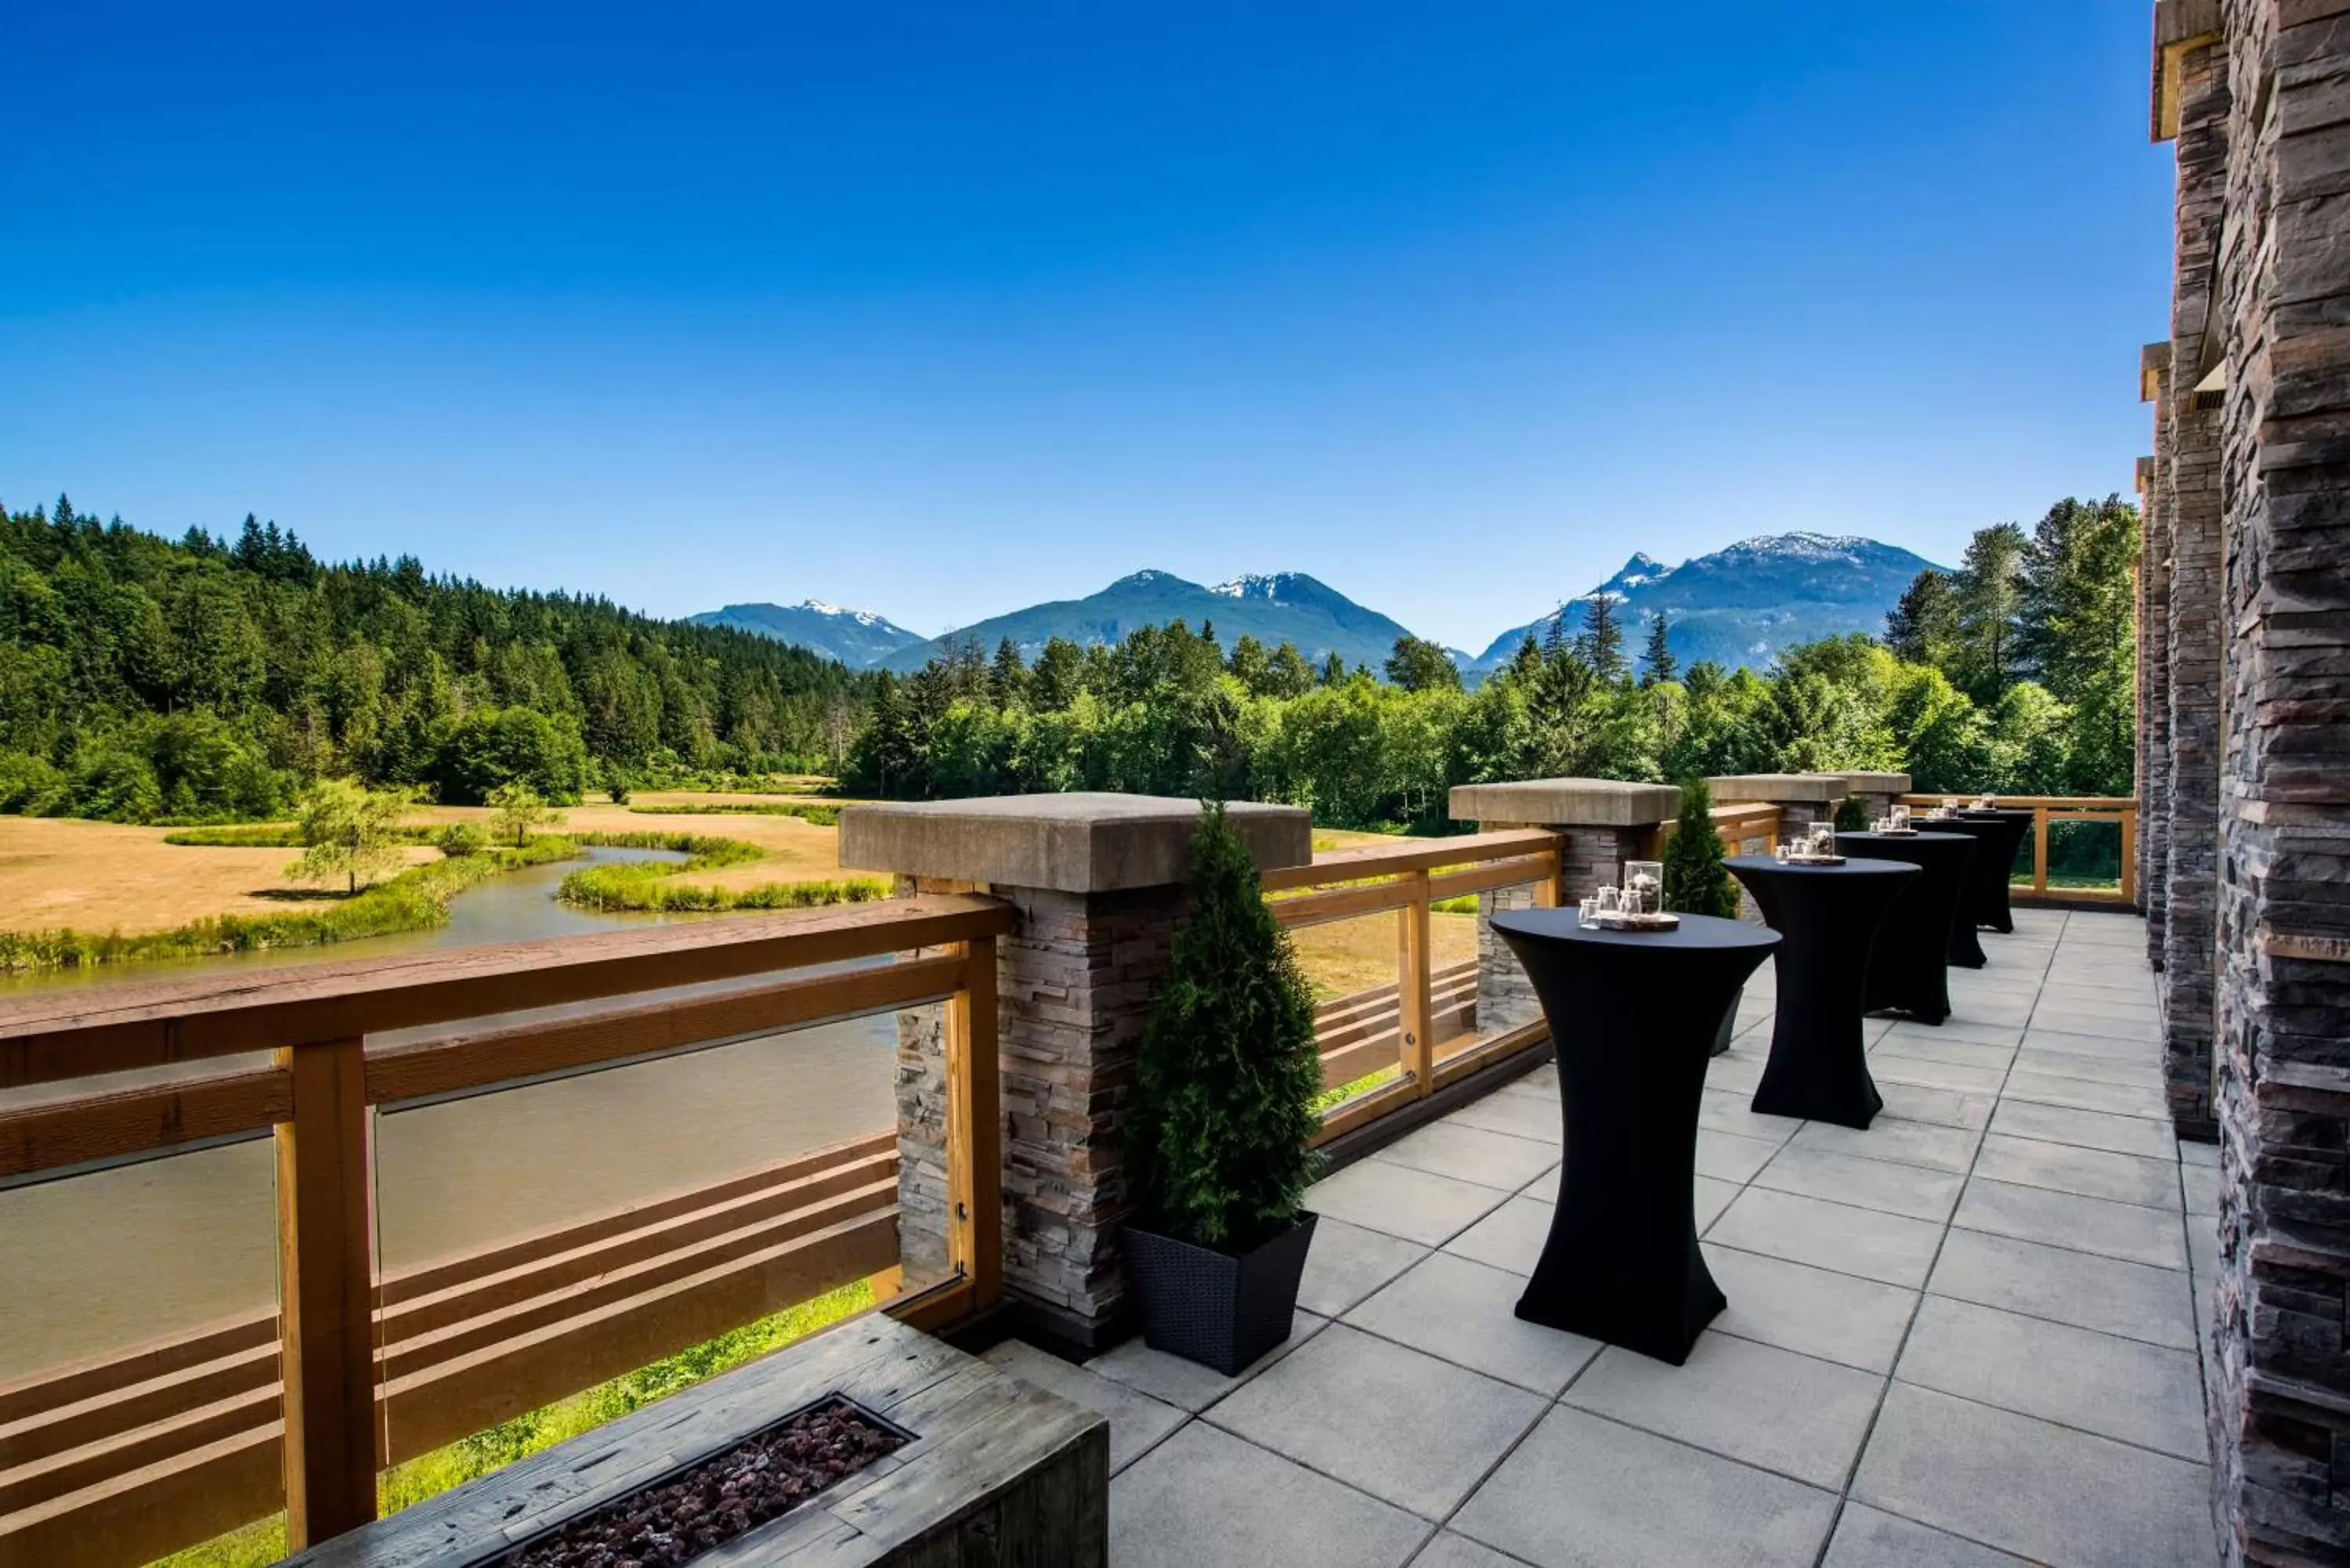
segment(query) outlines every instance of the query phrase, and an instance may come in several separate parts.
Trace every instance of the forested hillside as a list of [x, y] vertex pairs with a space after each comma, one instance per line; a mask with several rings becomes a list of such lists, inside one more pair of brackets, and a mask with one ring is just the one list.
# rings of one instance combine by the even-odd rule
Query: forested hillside
[[916, 797], [1085, 788], [1181, 794], [1209, 792], [1307, 805], [1328, 826], [1442, 831], [1450, 784], [1558, 774], [1646, 780], [1743, 772], [1900, 768], [1921, 790], [2119, 795], [2132, 789], [2137, 509], [2114, 498], [2058, 503], [2030, 534], [2012, 524], [1981, 531], [1958, 573], [1919, 572], [1881, 639], [1857, 633], [1783, 650], [1767, 673], [1702, 661], [1684, 669], [1671, 650], [1668, 619], [1649, 618], [1635, 647], [1620, 604], [1605, 594], [1565, 609], [1472, 692], [1440, 648], [1400, 638], [1380, 680], [1336, 659], [1316, 667], [1293, 648], [1240, 637], [1229, 648], [1182, 625], [1133, 630], [1114, 649], [1054, 638], [1032, 664], [1008, 639], [986, 659], [973, 647], [902, 680], [885, 673], [874, 688], [871, 722], [852, 751], [848, 784], [858, 792]]
[[331, 566], [318, 562], [293, 534], [248, 517], [234, 541], [192, 530], [178, 543], [78, 512], [61, 496], [55, 507], [0, 515], [0, 810], [140, 821], [225, 819], [278, 815], [303, 783], [326, 775], [428, 789], [445, 803], [476, 802], [499, 783], [519, 779], [555, 801], [643, 772], [829, 768], [856, 725], [860, 678], [806, 651], [740, 631], [652, 620], [598, 598], [507, 590], [432, 575], [411, 556]]

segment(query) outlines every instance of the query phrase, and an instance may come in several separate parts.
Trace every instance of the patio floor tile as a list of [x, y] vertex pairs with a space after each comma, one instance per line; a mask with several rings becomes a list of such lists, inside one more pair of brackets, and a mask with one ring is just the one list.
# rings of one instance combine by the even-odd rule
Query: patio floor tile
[[1448, 1117], [1425, 1127], [1378, 1150], [1371, 1158], [1513, 1192], [1560, 1159], [1560, 1146], [1457, 1123]]
[[1711, 1272], [1729, 1303], [1711, 1326], [1720, 1332], [1879, 1373], [1891, 1371], [1919, 1297], [1917, 1292], [1708, 1242], [1701, 1247]]
[[1459, 1109], [1444, 1118], [1447, 1124], [1467, 1127], [1547, 1144], [1553, 1147], [1553, 1160], [1563, 1136], [1562, 1112], [1556, 1093], [1515, 1095], [1492, 1094]]
[[1555, 1408], [1451, 1521], [1453, 1530], [1543, 1568], [1690, 1568], [1698, 1564], [1736, 1563], [1742, 1568], [1811, 1568], [1833, 1523], [1835, 1495], [1564, 1406]]
[[2183, 1165], [2180, 1169], [2186, 1213], [2202, 1218], [2216, 1216], [2219, 1211], [2220, 1181], [2218, 1167], [2199, 1165]]
[[2161, 1347], [1929, 1294], [1923, 1302], [1897, 1371], [1901, 1380], [2199, 1462], [2207, 1454], [2201, 1381], [2194, 1353]]
[[1189, 1418], [1185, 1410], [1016, 1340], [1007, 1340], [988, 1351], [983, 1358], [1027, 1383], [1102, 1415], [1109, 1423], [1111, 1469], [1115, 1475]]
[[1295, 1316], [1291, 1338], [1232, 1378], [1180, 1357], [1149, 1348], [1139, 1335], [1087, 1363], [1086, 1369], [1188, 1411], [1198, 1412], [1290, 1353], [1327, 1326], [1329, 1320], [1300, 1310]]
[[1756, 1342], [1709, 1331], [1700, 1334], [1685, 1365], [1679, 1367], [1614, 1345], [1607, 1348], [1565, 1395], [1565, 1404], [1825, 1488], [1841, 1489], [1857, 1455], [1884, 1386], [1884, 1376]]
[[1548, 1236], [1554, 1205], [1526, 1196], [1513, 1199], [1445, 1247], [1446, 1251], [1524, 1276], [1531, 1274]]
[[1305, 1206], [1317, 1213], [1430, 1246], [1438, 1246], [1506, 1201], [1507, 1192], [1375, 1158], [1364, 1159], [1315, 1184], [1306, 1194]]
[[1987, 1048], [1988, 1061], [1979, 1063], [1914, 1056], [1879, 1051], [1872, 1055], [1868, 1065], [1872, 1077], [1880, 1085], [1893, 1083], [1995, 1096], [2007, 1079], [2006, 1059], [2009, 1054], [1996, 1048]]
[[1792, 1147], [1782, 1150], [1753, 1179], [1754, 1186], [1827, 1199], [1939, 1223], [1949, 1219], [1966, 1180], [1957, 1173], [1837, 1154], [1816, 1148]]
[[1717, 1179], [1742, 1183], [1751, 1179], [1774, 1154], [1780, 1145], [1772, 1141], [1700, 1127], [1697, 1138], [1695, 1168], [1698, 1174]]
[[1432, 1519], [1446, 1515], [1540, 1417], [1547, 1402], [1538, 1396], [1342, 1324], [1318, 1334], [1216, 1407], [1208, 1417], [1216, 1425], [1395, 1505]]
[[1448, 1531], [1440, 1532], [1412, 1562], [1412, 1568], [1521, 1568], [1516, 1561], [1469, 1539]]
[[1975, 1167], [1976, 1177], [2175, 1210], [2180, 1199], [2175, 1168], [2169, 1162], [1993, 1133], [1985, 1138]]
[[2178, 1349], [2191, 1349], [2196, 1343], [2186, 1274], [2007, 1237], [1954, 1229], [1950, 1232], [1927, 1288], [1930, 1293]]
[[1818, 1122], [1807, 1123], [1791, 1141], [1791, 1146], [1963, 1173], [1970, 1168], [1981, 1134], [1973, 1129], [1940, 1127], [1882, 1116], [1865, 1131]]
[[2015, 1136], [2159, 1159], [2174, 1158], [2175, 1137], [2166, 1124], [2157, 1120], [2038, 1105], [2009, 1098], [2002, 1102], [1992, 1120], [1991, 1130]]
[[1846, 1502], [1822, 1568], [2031, 1568], [2022, 1560], [1856, 1502]]
[[2087, 1054], [2042, 1046], [2018, 1051], [2013, 1064], [2016, 1070], [2043, 1077], [2056, 1077], [2137, 1086], [2159, 1085], [2163, 1078], [2158, 1066], [2147, 1056], [2118, 1058]]
[[1298, 1300], [1299, 1306], [1323, 1316], [1336, 1316], [1363, 1300], [1430, 1252], [1428, 1247], [1326, 1216], [1320, 1220], [1311, 1244]]
[[1195, 1420], [1112, 1480], [1110, 1490], [1111, 1558], [1120, 1568], [1258, 1568], [1277, 1563], [1295, 1568], [1384, 1568], [1407, 1563], [1427, 1532], [1425, 1521], [1207, 1425]]
[[1980, 1131], [1988, 1124], [1997, 1101], [1994, 1096], [1890, 1081], [1878, 1085], [1884, 1106], [1881, 1116]]
[[1925, 1282], [1943, 1231], [1932, 1223], [1764, 1189], [1748, 1188], [1709, 1231], [1709, 1239], [1722, 1244], [1899, 1286], [1915, 1287]]
[[1896, 1381], [1889, 1392], [1852, 1491], [1866, 1503], [2062, 1568], [2209, 1568], [2217, 1556], [2204, 1502], [2204, 1467]]
[[1346, 1315], [1345, 1324], [1554, 1398], [1601, 1348], [1598, 1341], [1521, 1321], [1513, 1309], [1526, 1285], [1524, 1277], [1451, 1254], [1436, 1252]]
[[2167, 1269], [2184, 1270], [2187, 1266], [2182, 1230], [2175, 1212], [2047, 1189], [1988, 1180], [1979, 1175], [1970, 1179], [1952, 1221], [1956, 1227], [2048, 1243]]
[[2006, 1090], [2008, 1099], [2160, 1120], [2168, 1115], [2167, 1101], [2159, 1086], [2151, 1083], [2115, 1083], [2043, 1074], [2030, 1069], [2029, 1063], [2019, 1065], [2010, 1075]]

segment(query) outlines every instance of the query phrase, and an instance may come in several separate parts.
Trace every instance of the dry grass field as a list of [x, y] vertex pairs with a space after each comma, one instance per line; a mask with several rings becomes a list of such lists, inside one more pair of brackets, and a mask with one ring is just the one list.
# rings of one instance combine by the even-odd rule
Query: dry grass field
[[[307, 890], [285, 879], [284, 869], [298, 857], [290, 849], [170, 846], [166, 829], [71, 820], [0, 816], [0, 928], [30, 930], [62, 927], [136, 936], [223, 914], [263, 915], [301, 909]], [[767, 852], [764, 859], [693, 876], [693, 884], [740, 889], [772, 882], [839, 877], [837, 829], [791, 816], [735, 812], [646, 814], [597, 800], [563, 810], [560, 832], [681, 833], [747, 840]], [[1297, 932], [1297, 950], [1319, 992], [1335, 995], [1394, 980], [1396, 957], [1396, 917], [1383, 914]], [[1434, 960], [1439, 965], [1474, 955], [1474, 920], [1466, 915], [1433, 915]], [[634, 803], [660, 806], [745, 802], [760, 797], [646, 791]], [[486, 808], [420, 807], [408, 820], [421, 824], [468, 820], [488, 825]], [[1320, 850], [1380, 841], [1378, 836], [1321, 830], [1315, 836]], [[414, 862], [430, 861], [437, 852], [418, 846], [406, 852]]]

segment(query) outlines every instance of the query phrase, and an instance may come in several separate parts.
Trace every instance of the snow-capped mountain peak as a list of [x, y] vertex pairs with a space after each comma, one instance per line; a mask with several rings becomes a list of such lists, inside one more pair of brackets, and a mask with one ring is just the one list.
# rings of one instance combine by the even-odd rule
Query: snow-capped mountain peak
[[851, 620], [861, 627], [876, 627], [889, 624], [885, 618], [873, 612], [853, 609], [809, 598], [792, 607], [829, 618]]

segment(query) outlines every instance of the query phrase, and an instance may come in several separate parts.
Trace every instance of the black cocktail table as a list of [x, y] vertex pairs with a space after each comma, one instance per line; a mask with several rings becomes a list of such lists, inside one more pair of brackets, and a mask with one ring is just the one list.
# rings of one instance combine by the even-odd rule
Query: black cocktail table
[[1869, 956], [1881, 922], [1907, 885], [1922, 874], [1913, 864], [1890, 859], [1852, 858], [1838, 866], [1785, 864], [1767, 857], [1737, 857], [1724, 864], [1751, 891], [1765, 919], [1784, 939], [1775, 956], [1777, 973], [1776, 1016], [1768, 1063], [1751, 1105], [1755, 1112], [1866, 1128], [1883, 1104], [1868, 1071], [1861, 1021]]
[[2009, 896], [2013, 867], [2024, 837], [2033, 826], [2033, 814], [2026, 810], [1996, 810], [1989, 812], [1962, 811], [1957, 817], [1927, 819], [1929, 831], [1963, 833], [1976, 841], [1977, 850], [1970, 866], [1968, 891], [1960, 918], [1963, 924], [2011, 934], [2014, 929]]
[[1700, 1331], [1725, 1303], [1698, 1250], [1692, 1207], [1697, 1120], [1711, 1044], [1741, 987], [1782, 940], [1776, 932], [1736, 921], [1685, 914], [1674, 932], [1628, 932], [1584, 928], [1572, 909], [1532, 909], [1496, 914], [1491, 923], [1521, 961], [1541, 1000], [1556, 1048], [1564, 1111], [1565, 1155], [1558, 1201], [1543, 1253], [1515, 1310], [1521, 1319], [1591, 1336], [1679, 1366]]
[[1975, 844], [1966, 836], [1919, 831], [1913, 834], [1840, 833], [1835, 836], [1839, 852], [1849, 857], [1899, 860], [1918, 867], [1921, 874], [1906, 884], [1880, 925], [1869, 955], [1864, 997], [1866, 1011], [1897, 1010], [1939, 1026], [1950, 1012], [1946, 971], [1953, 932]]

